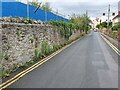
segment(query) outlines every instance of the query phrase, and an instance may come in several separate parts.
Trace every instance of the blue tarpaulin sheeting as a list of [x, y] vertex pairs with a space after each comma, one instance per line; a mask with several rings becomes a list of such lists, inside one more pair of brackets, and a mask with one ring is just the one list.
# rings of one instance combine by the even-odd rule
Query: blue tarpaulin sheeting
[[[0, 17], [10, 17], [8, 16], [16, 17], [20, 17], [27, 18], [27, 5], [23, 3], [19, 2], [3, 2], [1, 3], [0, 4], [0, 11], [3, 11], [1, 12], [0, 13]], [[32, 20], [37, 20], [46, 21], [45, 16], [45, 11], [44, 10], [40, 9], [35, 13], [34, 14], [34, 10], [37, 8], [31, 5], [29, 5], [29, 18], [34, 19]], [[68, 19], [64, 18], [61, 16], [55, 14], [51, 12], [46, 12], [47, 14], [46, 13], [47, 17], [47, 21], [54, 20], [61, 20], [68, 21]]]

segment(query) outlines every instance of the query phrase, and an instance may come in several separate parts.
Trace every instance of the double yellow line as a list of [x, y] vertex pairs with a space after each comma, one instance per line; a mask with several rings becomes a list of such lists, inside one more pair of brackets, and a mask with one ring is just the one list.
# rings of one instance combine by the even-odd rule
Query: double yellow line
[[28, 73], [40, 66], [55, 56], [61, 52], [65, 49], [70, 46], [74, 43], [78, 41], [80, 39], [78, 39], [69, 44], [65, 46], [59, 50], [55, 52], [47, 57], [41, 60], [35, 64], [23, 71], [16, 75], [12, 78], [1, 84], [0, 85], [0, 90], [4, 89], [12, 84], [21, 78]]
[[110, 47], [120, 56], [120, 52], [118, 48], [116, 47], [111, 43], [110, 44], [110, 40], [109, 42], [102, 34], [101, 36]]

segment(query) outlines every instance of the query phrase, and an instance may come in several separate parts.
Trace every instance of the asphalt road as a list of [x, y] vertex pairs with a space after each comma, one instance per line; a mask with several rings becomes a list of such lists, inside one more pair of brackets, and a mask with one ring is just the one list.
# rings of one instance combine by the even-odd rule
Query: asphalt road
[[43, 65], [34, 70], [26, 75], [16, 82], [14, 83], [10, 86], [7, 88], [118, 88], [118, 56], [105, 42], [100, 36], [101, 35], [97, 32], [93, 32], [91, 33], [80, 40], [63, 51], [59, 54], [54, 57]]

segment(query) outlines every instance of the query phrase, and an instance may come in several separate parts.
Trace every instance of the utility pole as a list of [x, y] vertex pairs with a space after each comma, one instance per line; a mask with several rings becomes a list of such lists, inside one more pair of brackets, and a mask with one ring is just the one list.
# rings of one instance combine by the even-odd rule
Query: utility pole
[[108, 12], [108, 19], [107, 28], [109, 31], [109, 24], [110, 12], [110, 5], [109, 3]]

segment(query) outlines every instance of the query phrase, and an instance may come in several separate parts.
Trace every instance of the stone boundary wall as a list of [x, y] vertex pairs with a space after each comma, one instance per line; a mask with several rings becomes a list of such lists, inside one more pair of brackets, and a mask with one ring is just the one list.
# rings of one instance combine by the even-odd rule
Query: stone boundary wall
[[45, 41], [48, 43], [51, 48], [56, 45], [63, 45], [73, 40], [79, 36], [80, 36], [80, 34], [79, 30], [74, 30], [72, 35], [68, 40], [61, 36], [59, 29], [49, 25], [32, 24], [28, 24], [12, 23], [1, 23], [0, 26], [0, 33], [1, 45], [0, 43], [1, 51], [0, 55], [1, 59], [2, 67], [4, 70], [9, 70], [7, 69], [13, 70], [11, 69], [15, 68], [15, 65], [21, 65], [34, 59], [36, 55], [36, 53], [41, 53], [43, 45], [42, 42]]

